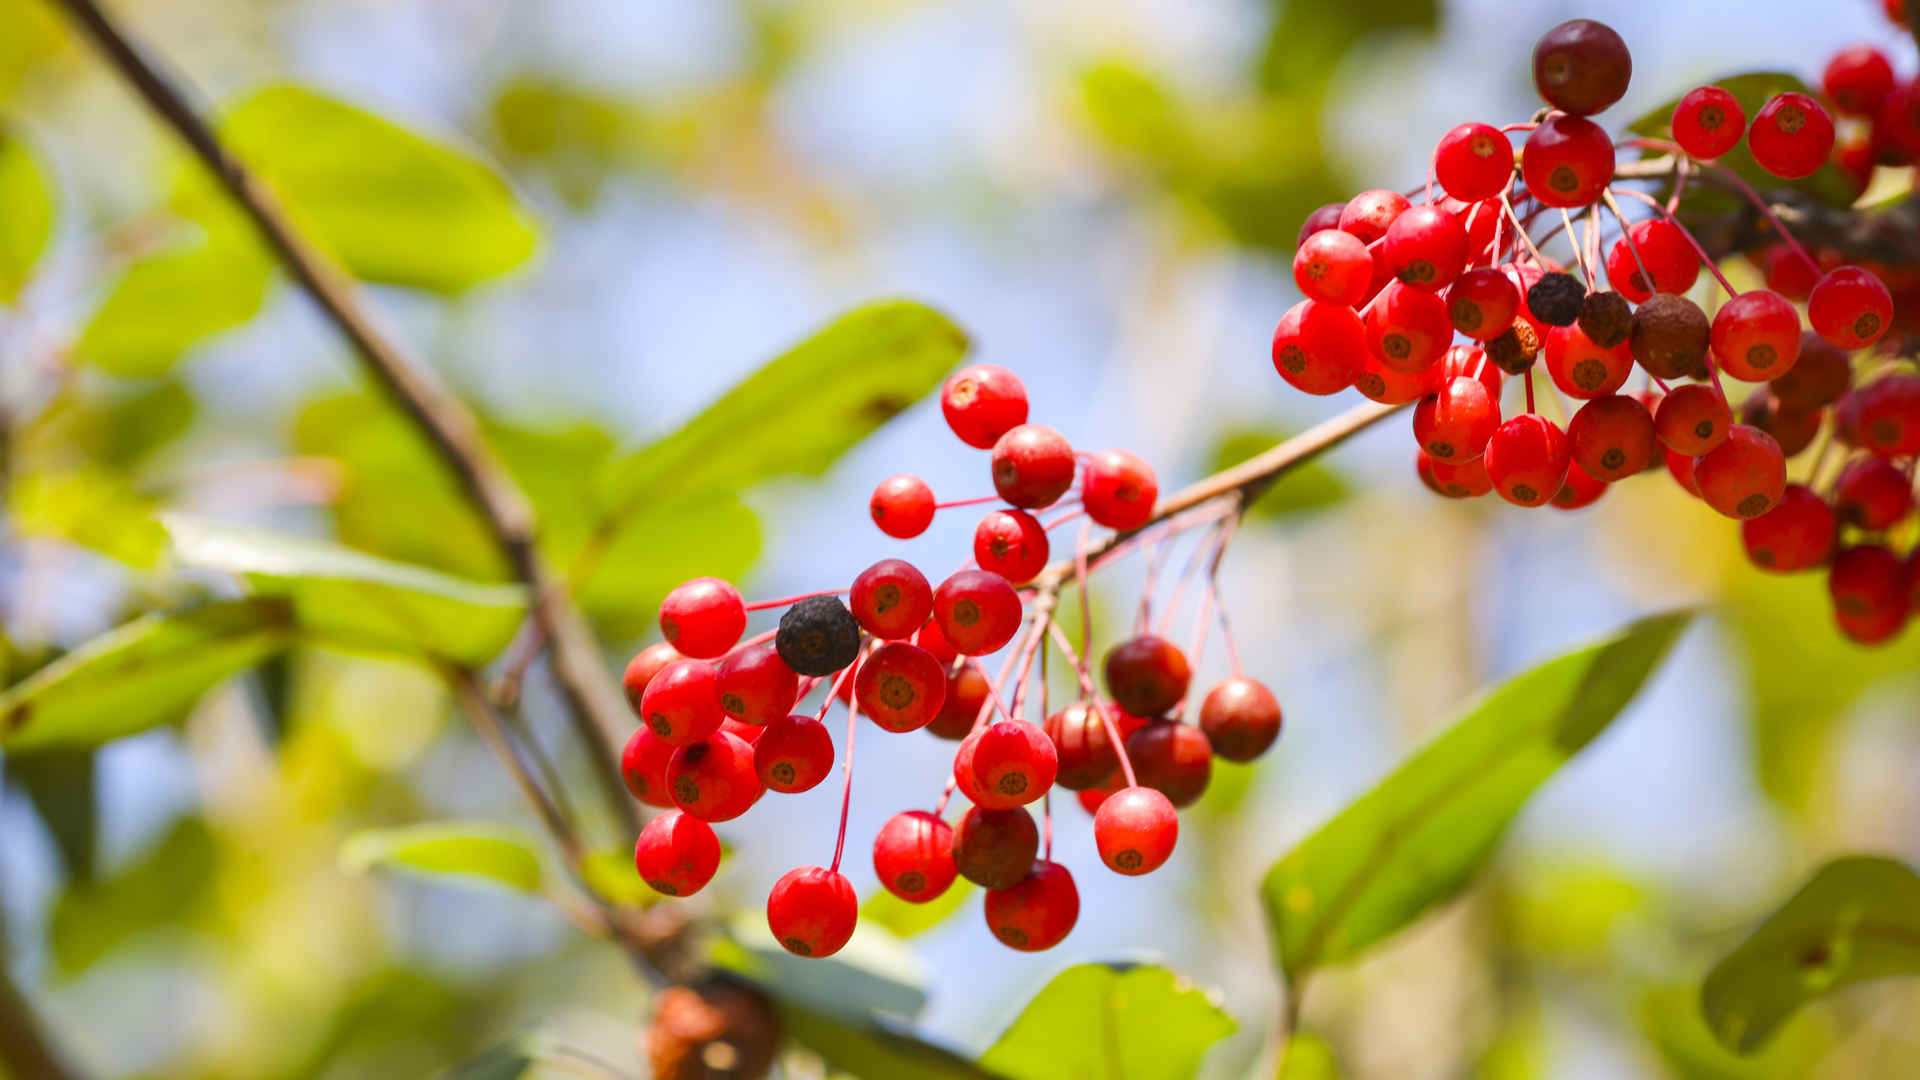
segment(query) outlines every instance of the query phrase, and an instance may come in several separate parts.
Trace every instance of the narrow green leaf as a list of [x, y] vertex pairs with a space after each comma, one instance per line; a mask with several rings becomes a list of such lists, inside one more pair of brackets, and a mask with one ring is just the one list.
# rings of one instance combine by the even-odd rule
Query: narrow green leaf
[[143, 616], [81, 646], [0, 693], [0, 747], [13, 754], [55, 747], [91, 747], [179, 719], [209, 689], [280, 650], [292, 640], [293, 622], [284, 603], [258, 598], [211, 605], [179, 614]]
[[1834, 1045], [1836, 1031], [1829, 1019], [1810, 1012], [1794, 1016], [1765, 1047], [1750, 1055], [1738, 1055], [1722, 1046], [1710, 1031], [1700, 1009], [1697, 986], [1675, 984], [1652, 987], [1641, 992], [1635, 1004], [1640, 1031], [1658, 1053], [1666, 1073], [1680, 1080], [1806, 1080]]
[[943, 923], [960, 909], [973, 891], [972, 884], [964, 879], [956, 879], [946, 892], [924, 904], [911, 903], [884, 889], [878, 890], [863, 903], [860, 909], [860, 919], [863, 924], [870, 923], [885, 929], [898, 937], [907, 938], [926, 932]]
[[1060, 1077], [1099, 1077], [1114, 1080], [1188, 1080], [1197, 1073], [1201, 1060], [1213, 1044], [1233, 1033], [1237, 1024], [1209, 996], [1174, 973], [1162, 967], [1093, 963], [1074, 966], [1054, 977], [1033, 999], [981, 1059], [981, 1065], [1017, 1080], [1053, 1080]]
[[301, 631], [319, 635], [331, 644], [441, 658], [472, 666], [490, 660], [510, 640], [525, 612], [524, 591], [516, 586], [481, 584], [416, 566], [383, 560], [328, 542], [172, 515], [163, 518], [180, 564], [243, 575], [258, 593], [289, 600]]
[[221, 128], [231, 147], [272, 182], [300, 221], [358, 277], [370, 281], [454, 293], [512, 270], [526, 261], [536, 248], [536, 230], [510, 190], [491, 169], [467, 153], [421, 137], [364, 110], [296, 85], [276, 85], [256, 92], [231, 108]]
[[782, 1029], [788, 1038], [815, 1052], [837, 1072], [870, 1080], [899, 1077], [917, 1080], [1010, 1080], [1005, 1075], [976, 1063], [951, 1049], [924, 1038], [903, 1025], [878, 1016], [862, 1020], [850, 1019], [836, 1012], [775, 995], [775, 1002]]
[[530, 842], [516, 831], [485, 822], [437, 822], [408, 826], [363, 830], [348, 837], [341, 847], [340, 860], [344, 871], [357, 874], [373, 869], [393, 869], [426, 876], [464, 879], [526, 893], [538, 893], [542, 878], [541, 864]]
[[1654, 671], [1691, 616], [1682, 611], [1643, 619], [1606, 639], [1537, 666], [1495, 689], [1451, 728], [1271, 867], [1261, 889], [1278, 959], [1288, 978], [1297, 984], [1315, 968], [1348, 960], [1370, 945], [1400, 930], [1429, 908], [1461, 891], [1490, 857], [1504, 829], [1536, 787], [1608, 725]]
[[[1830, 161], [1806, 179], [1787, 181], [1768, 173], [1758, 165], [1744, 141], [1718, 159], [1716, 164], [1728, 167], [1761, 191], [1788, 189], [1798, 191], [1832, 207], [1847, 207], [1854, 201], [1853, 183]], [[1800, 92], [1819, 98], [1819, 92], [1788, 72], [1763, 71], [1733, 75], [1713, 80], [1712, 84], [1734, 95], [1750, 120], [1770, 98], [1785, 92]], [[1691, 185], [1681, 202], [1681, 215], [1726, 212], [1746, 205], [1739, 195], [1698, 183]], [[1644, 114], [1628, 126], [1636, 134], [1670, 139], [1673, 110], [1678, 102], [1677, 96]], [[1656, 157], [1659, 153], [1650, 151], [1643, 156]]]
[[196, 817], [177, 821], [156, 844], [125, 866], [104, 877], [71, 885], [54, 903], [48, 922], [48, 940], [57, 969], [66, 976], [80, 973], [126, 943], [152, 930], [178, 930], [192, 923], [209, 905], [218, 862], [215, 842], [205, 823]]
[[1848, 856], [1827, 863], [1790, 899], [1710, 971], [1703, 986], [1701, 1001], [1709, 1027], [1724, 1046], [1746, 1054], [1761, 1046], [1802, 1005], [1819, 996], [1859, 982], [1899, 975], [1920, 975], [1920, 874], [1898, 861], [1882, 857]]
[[15, 476], [8, 496], [14, 525], [22, 534], [53, 538], [90, 549], [135, 568], [152, 568], [166, 547], [166, 535], [155, 516], [156, 502], [134, 491], [122, 473], [95, 466], [37, 469]]
[[54, 185], [31, 148], [6, 130], [0, 128], [0, 305], [11, 305], [28, 282], [53, 233], [56, 211]]
[[110, 291], [75, 344], [76, 355], [113, 374], [130, 377], [165, 374], [188, 349], [211, 336], [249, 321], [262, 309], [273, 268], [262, 247], [231, 216], [220, 216], [193, 238], [135, 261]]

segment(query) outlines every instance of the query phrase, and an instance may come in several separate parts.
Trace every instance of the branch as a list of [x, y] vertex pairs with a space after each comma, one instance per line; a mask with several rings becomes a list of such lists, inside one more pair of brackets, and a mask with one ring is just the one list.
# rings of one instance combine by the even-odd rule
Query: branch
[[84, 1074], [67, 1062], [51, 1042], [29, 1002], [4, 968], [0, 965], [0, 1067], [4, 1075], [39, 1080], [79, 1080]]
[[528, 594], [531, 615], [552, 647], [554, 675], [567, 700], [574, 727], [587, 748], [597, 779], [617, 817], [632, 830], [638, 827], [637, 814], [622, 785], [612, 748], [622, 729], [620, 705], [611, 695], [612, 680], [585, 619], [537, 549], [535, 517], [529, 500], [484, 440], [474, 414], [444, 386], [416, 368], [376, 326], [352, 279], [294, 227], [274, 192], [232, 155], [177, 88], [144, 57], [93, 0], [56, 0], [94, 40], [107, 60], [227, 189], [292, 276], [354, 347], [366, 369], [424, 434], [467, 491]]

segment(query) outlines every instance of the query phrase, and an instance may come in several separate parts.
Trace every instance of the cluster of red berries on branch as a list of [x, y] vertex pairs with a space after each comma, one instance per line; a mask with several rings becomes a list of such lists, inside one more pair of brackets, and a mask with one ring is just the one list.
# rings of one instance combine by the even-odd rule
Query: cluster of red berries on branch
[[[1581, 509], [1636, 473], [1660, 470], [1718, 512], [1738, 520], [1752, 562], [1774, 573], [1826, 568], [1838, 627], [1858, 642], [1881, 643], [1899, 632], [1920, 602], [1920, 551], [1914, 544], [1915, 461], [1920, 455], [1920, 378], [1913, 361], [1920, 274], [1805, 250], [1751, 184], [1716, 159], [1742, 144], [1770, 176], [1794, 181], [1870, 146], [1869, 164], [1920, 158], [1920, 81], [1897, 82], [1887, 57], [1868, 47], [1844, 50], [1827, 68], [1823, 91], [1843, 120], [1812, 94], [1777, 93], [1749, 118], [1736, 96], [1714, 85], [1687, 92], [1672, 111], [1669, 138], [1613, 138], [1591, 118], [1625, 94], [1633, 65], [1625, 42], [1608, 26], [1582, 18], [1549, 30], [1533, 51], [1534, 83], [1548, 106], [1530, 123], [1461, 123], [1438, 141], [1422, 191], [1370, 190], [1313, 212], [1300, 231], [1293, 276], [1306, 298], [1281, 317], [1271, 345], [1274, 368], [1296, 389], [1323, 396], [1351, 388], [1380, 403], [1411, 406], [1418, 476], [1439, 496], [1468, 499], [1492, 493], [1517, 506]], [[1689, 181], [1719, 186], [1747, 198], [1778, 238], [1759, 256], [1768, 287], [1737, 291], [1678, 213]], [[1664, 156], [1670, 189], [1665, 198], [1628, 186], [1615, 167], [1620, 148]], [[1543, 252], [1558, 237], [1571, 258], [1563, 264]], [[1736, 399], [1728, 383], [1758, 384]], [[1508, 399], [1509, 376], [1525, 388]], [[1806, 455], [1790, 479], [1788, 460]]]
[[[749, 604], [725, 581], [698, 577], [672, 590], [658, 613], [664, 640], [640, 650], [624, 671], [624, 693], [641, 722], [623, 751], [622, 773], [633, 796], [664, 811], [645, 824], [634, 850], [639, 876], [663, 895], [689, 896], [716, 874], [722, 850], [710, 823], [737, 819], [766, 795], [804, 792], [827, 780], [838, 754], [844, 770], [838, 833], [831, 863], [795, 869], [778, 880], [767, 900], [768, 925], [785, 948], [800, 956], [831, 956], [849, 940], [858, 919], [854, 888], [841, 870], [860, 717], [889, 734], [922, 731], [951, 744], [952, 776], [926, 809], [904, 809], [885, 822], [872, 843], [873, 864], [883, 888], [911, 904], [933, 901], [963, 877], [985, 888], [984, 914], [992, 934], [1009, 947], [1031, 951], [1057, 945], [1076, 923], [1081, 903], [1072, 872], [1052, 858], [1051, 791], [1071, 790], [1090, 814], [1096, 850], [1110, 871], [1133, 877], [1165, 865], [1179, 836], [1178, 810], [1201, 797], [1215, 757], [1245, 763], [1267, 751], [1281, 731], [1282, 711], [1269, 687], [1243, 675], [1214, 577], [1237, 520], [1238, 502], [1224, 499], [1157, 516], [1158, 485], [1153, 469], [1128, 451], [1077, 452], [1056, 429], [1028, 421], [1028, 393], [1003, 367], [974, 364], [950, 376], [940, 398], [947, 425], [964, 444], [989, 452], [994, 495], [939, 503], [924, 480], [903, 474], [881, 482], [869, 502], [872, 520], [889, 537], [921, 535], [939, 510], [991, 504], [975, 526], [970, 560], [936, 584], [907, 560], [885, 558], [860, 573], [848, 588]], [[1105, 651], [1096, 687], [1086, 577], [1105, 564], [1141, 546], [1152, 549], [1133, 634]], [[1216, 623], [1233, 675], [1200, 693], [1191, 678]], [[1156, 621], [1153, 600], [1174, 542], [1189, 531], [1201, 534]], [[1049, 708], [1045, 658], [1054, 653], [1072, 668], [1078, 699], [1056, 710]], [[1072, 584], [1081, 598], [1079, 643], [1056, 620], [1060, 592]], [[747, 636], [751, 612], [783, 608], [776, 628]], [[848, 712], [844, 739], [838, 749], [824, 722], [837, 702]], [[1193, 626], [1185, 650], [1170, 641], [1174, 619], [1190, 608]], [[1052, 534], [1069, 525], [1077, 535], [1070, 554], [1054, 560]], [[971, 806], [950, 823], [945, 811], [956, 789]], [[981, 659], [1004, 651], [1007, 657], [991, 677]], [[797, 709], [818, 688], [818, 707]]]

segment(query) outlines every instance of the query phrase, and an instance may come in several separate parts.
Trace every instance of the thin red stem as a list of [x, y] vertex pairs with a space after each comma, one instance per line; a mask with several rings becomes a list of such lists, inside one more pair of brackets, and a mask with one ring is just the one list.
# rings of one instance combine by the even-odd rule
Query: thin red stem
[[1044, 858], [1048, 863], [1052, 861], [1053, 820], [1051, 813], [1051, 787], [1043, 796], [1043, 813], [1042, 830]]
[[844, 775], [842, 801], [834, 854], [830, 868], [830, 872], [837, 872], [842, 860], [849, 817], [855, 738], [857, 729], [858, 707], [857, 698], [849, 705], [843, 769]]
[[1070, 640], [1056, 625], [1049, 628], [1054, 641], [1072, 665], [1080, 681], [1088, 706], [1097, 712], [1109, 741], [1115, 748], [1128, 787], [1138, 786], [1134, 770], [1124, 744], [1107, 708], [1100, 702], [1090, 680], [1083, 658], [1073, 650]]
[[744, 605], [744, 610], [751, 612], [792, 605], [801, 601], [822, 596], [835, 596], [848, 592], [846, 588], [823, 590], [790, 596], [759, 601]]
[[998, 494], [935, 503], [934, 507], [936, 511], [955, 508], [1001, 502], [1001, 498]]

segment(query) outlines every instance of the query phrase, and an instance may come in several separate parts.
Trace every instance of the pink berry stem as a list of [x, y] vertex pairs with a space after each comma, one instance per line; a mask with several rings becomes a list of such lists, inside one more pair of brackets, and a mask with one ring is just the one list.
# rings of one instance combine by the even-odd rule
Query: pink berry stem
[[1235, 638], [1231, 628], [1226, 608], [1223, 602], [1216, 602], [1216, 613], [1220, 626], [1223, 645], [1229, 661], [1230, 669], [1235, 678], [1243, 678], [1244, 674]]
[[1042, 834], [1043, 842], [1043, 858], [1051, 863], [1053, 831], [1053, 819], [1051, 813], [1051, 787], [1043, 796]]
[[1050, 615], [1039, 615], [1028, 632], [1019, 666], [1019, 674], [1014, 684], [1011, 706], [1006, 712], [1008, 720], [1024, 718], [1026, 698], [1035, 658], [1045, 637], [1045, 628], [1052, 625]]
[[934, 507], [936, 511], [990, 503], [996, 503], [1002, 501], [998, 494], [935, 503]]
[[1695, 237], [1673, 214], [1652, 197], [1633, 189], [1623, 188], [1617, 192], [1643, 201], [1665, 217], [1678, 228], [1682, 236], [1730, 297], [1738, 295], [1738, 293]]
[[1078, 593], [1082, 626], [1081, 649], [1089, 654], [1092, 650], [1092, 638], [1093, 630], [1090, 594], [1088, 587], [1088, 546], [1091, 535], [1092, 522], [1089, 518], [1082, 526], [1077, 539], [1074, 560], [1074, 580]]
[[1604, 273], [1604, 266], [1600, 254], [1601, 226], [1598, 205], [1591, 205], [1589, 209], [1585, 233], [1588, 246], [1587, 251], [1587, 262], [1596, 278]]
[[1536, 412], [1536, 407], [1533, 372], [1530, 367], [1524, 383], [1527, 413], [1531, 414]]
[[1602, 190], [1602, 198], [1621, 229], [1621, 237], [1631, 256], [1648, 291], [1653, 291], [1654, 276], [1649, 272], [1632, 236], [1630, 227], [1618, 205], [1610, 187]]
[[855, 741], [858, 715], [857, 697], [849, 706], [843, 769], [844, 776], [842, 800], [834, 854], [830, 868], [830, 872], [837, 872], [842, 860], [849, 817]]
[[1188, 559], [1176, 581], [1174, 591], [1161, 616], [1161, 623], [1158, 633], [1163, 638], [1170, 637], [1172, 625], [1184, 603], [1187, 590], [1198, 573], [1220, 524], [1216, 522], [1213, 527], [1215, 533], [1203, 538], [1190, 553]]
[[1507, 193], [1503, 193], [1499, 196], [1504, 212], [1514, 225], [1519, 239], [1523, 242], [1537, 264], [1543, 268], [1547, 267], [1547, 262], [1515, 212]]
[[744, 610], [751, 612], [792, 605], [800, 601], [822, 596], [833, 596], [847, 593], [847, 588], [824, 590], [755, 602], [744, 605]]
[[1559, 209], [1563, 228], [1576, 265], [1580, 271], [1589, 292], [1595, 289], [1594, 275], [1585, 257], [1583, 241], [1577, 234], [1567, 209], [1563, 207]]
[[[830, 711], [833, 704], [837, 699], [843, 685], [852, 675], [858, 663], [847, 665], [835, 678], [829, 690], [814, 719], [818, 722], [823, 722]], [[813, 687], [809, 686], [806, 690], [810, 691]], [[815, 679], [816, 684], [822, 680]]]
[[1089, 706], [1097, 712], [1109, 741], [1116, 749], [1124, 777], [1129, 787], [1138, 786], [1130, 759], [1108, 709], [1102, 704], [1092, 683], [1083, 658], [1073, 650], [1070, 640], [1056, 625], [1049, 629], [1056, 645], [1068, 659], [1080, 681], [1083, 696]]
[[1164, 534], [1158, 537], [1149, 558], [1134, 625], [1134, 634], [1145, 634], [1151, 626], [1151, 612], [1152, 598], [1158, 584], [1158, 580], [1170, 553], [1170, 537]]
[[736, 651], [763, 644], [774, 639], [779, 631], [775, 627], [754, 635], [739, 642], [732, 651]]
[[[1769, 205], [1750, 184], [1733, 169], [1715, 162], [1700, 162], [1702, 166], [1713, 171], [1736, 187], [1772, 227], [1809, 266], [1818, 272], [1820, 266], [1778, 218]], [[1675, 154], [1678, 158], [1685, 159], [1685, 153], [1677, 144], [1664, 140], [1644, 138], [1630, 141], [1628, 145]]]
[[1067, 524], [1084, 516], [1085, 512], [1084, 506], [1079, 506], [1050, 522], [1042, 523], [1043, 531], [1050, 531], [1062, 525]]

